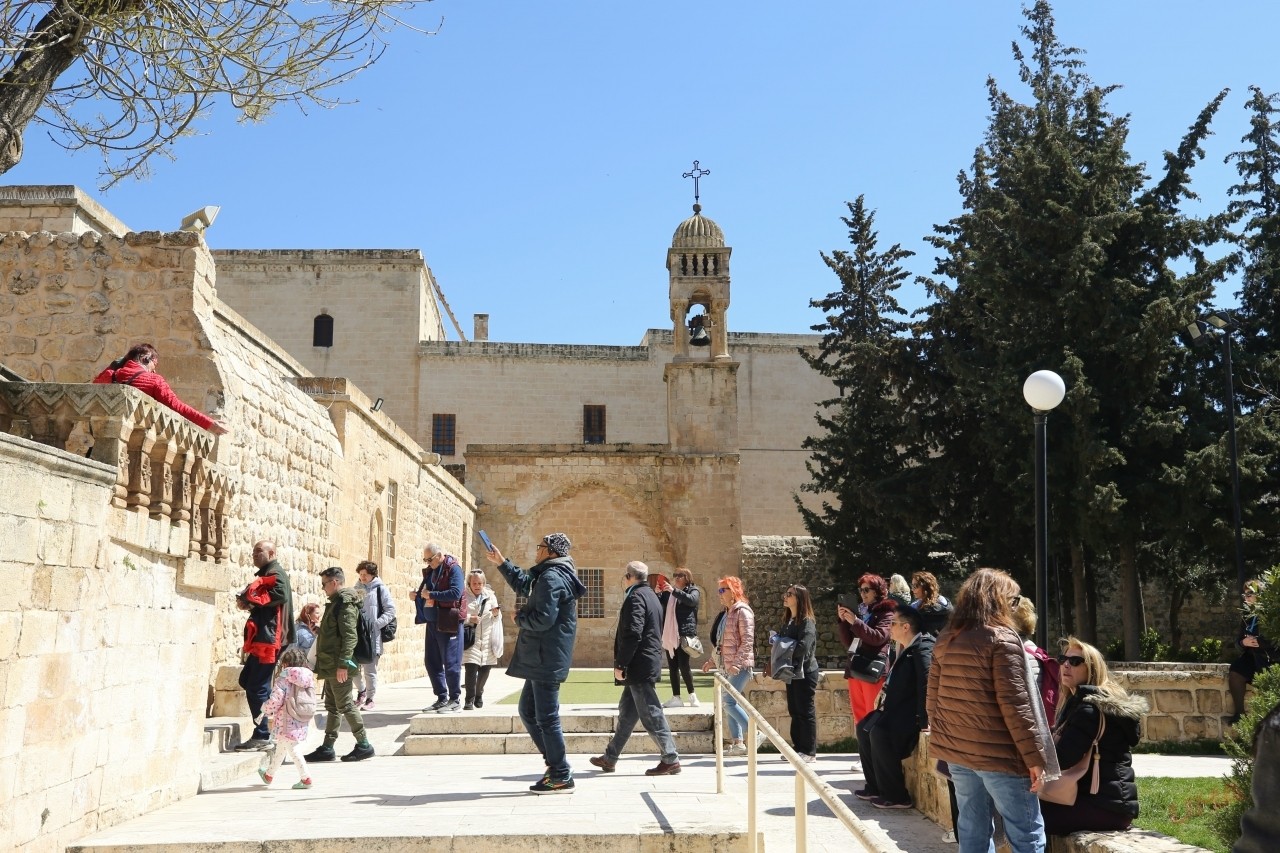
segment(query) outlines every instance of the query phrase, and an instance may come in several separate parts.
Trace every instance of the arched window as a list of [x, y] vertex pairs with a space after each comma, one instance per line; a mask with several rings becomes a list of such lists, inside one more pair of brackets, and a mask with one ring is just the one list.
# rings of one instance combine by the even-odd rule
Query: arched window
[[321, 313], [314, 318], [313, 325], [313, 347], [333, 347], [333, 333], [334, 321], [332, 317], [325, 313]]

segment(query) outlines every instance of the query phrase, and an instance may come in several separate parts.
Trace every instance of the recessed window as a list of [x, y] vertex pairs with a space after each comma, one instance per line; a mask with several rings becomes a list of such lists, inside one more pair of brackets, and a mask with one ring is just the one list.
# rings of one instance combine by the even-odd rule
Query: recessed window
[[313, 321], [313, 346], [331, 348], [333, 344], [334, 328], [334, 320], [330, 315], [323, 313], [316, 316]]
[[589, 619], [604, 618], [604, 569], [596, 568], [578, 568], [577, 573], [580, 579], [586, 587], [586, 593], [578, 602], [578, 618]]
[[606, 407], [602, 405], [583, 405], [583, 443], [588, 444], [602, 444], [606, 442]]
[[394, 481], [389, 481], [387, 489], [387, 516], [386, 527], [387, 557], [395, 558], [395, 545], [398, 491], [398, 484]]
[[455, 456], [456, 444], [456, 414], [432, 414], [432, 451], [443, 456]]

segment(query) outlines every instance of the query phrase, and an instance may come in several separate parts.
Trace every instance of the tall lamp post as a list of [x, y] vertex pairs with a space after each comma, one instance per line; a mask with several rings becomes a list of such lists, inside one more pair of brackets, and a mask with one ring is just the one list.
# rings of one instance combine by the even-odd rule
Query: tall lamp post
[[1237, 449], [1236, 412], [1232, 359], [1231, 334], [1237, 327], [1229, 312], [1212, 312], [1187, 326], [1192, 344], [1198, 347], [1208, 347], [1210, 343], [1208, 331], [1210, 327], [1218, 330], [1221, 347], [1227, 393], [1225, 402], [1228, 415], [1228, 442], [1232, 497], [1232, 505], [1237, 583], [1241, 593], [1248, 579], [1243, 554], [1239, 473]]
[[1048, 413], [1062, 402], [1066, 393], [1065, 383], [1059, 375], [1049, 370], [1039, 370], [1030, 375], [1023, 384], [1023, 397], [1034, 411], [1035, 435], [1035, 569], [1036, 573], [1035, 592], [1035, 604], [1038, 617], [1035, 639], [1036, 644], [1042, 648], [1047, 645], [1048, 545], [1048, 510], [1046, 470], [1047, 466], [1047, 451], [1046, 430]]

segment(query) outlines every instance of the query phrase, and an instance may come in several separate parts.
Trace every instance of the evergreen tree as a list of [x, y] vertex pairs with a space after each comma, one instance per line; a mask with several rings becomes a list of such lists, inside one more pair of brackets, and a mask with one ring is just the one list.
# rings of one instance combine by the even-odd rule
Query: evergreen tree
[[861, 196], [847, 205], [848, 215], [843, 218], [851, 248], [821, 255], [840, 281], [840, 289], [809, 303], [824, 312], [824, 321], [811, 327], [823, 335], [817, 354], [800, 350], [808, 365], [835, 384], [839, 396], [822, 402], [816, 418], [820, 432], [802, 444], [813, 455], [806, 464], [812, 478], [801, 491], [824, 495], [820, 510], [807, 507], [797, 495], [796, 501], [809, 533], [819, 538], [832, 558], [837, 578], [854, 578], [866, 571], [907, 573], [925, 564], [928, 516], [912, 498], [920, 473], [913, 434], [914, 410], [898, 393], [910, 384], [911, 358], [905, 313], [893, 295], [909, 274], [899, 264], [913, 254], [897, 245], [878, 251], [874, 217]]

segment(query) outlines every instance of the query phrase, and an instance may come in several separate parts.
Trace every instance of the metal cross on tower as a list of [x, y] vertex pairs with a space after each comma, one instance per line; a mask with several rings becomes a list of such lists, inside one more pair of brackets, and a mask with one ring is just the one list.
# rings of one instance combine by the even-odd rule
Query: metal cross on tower
[[699, 202], [700, 198], [699, 193], [699, 181], [701, 177], [706, 176], [710, 174], [710, 170], [701, 168], [698, 159], [693, 162], [693, 170], [682, 173], [682, 178], [692, 178], [694, 182], [695, 204]]

